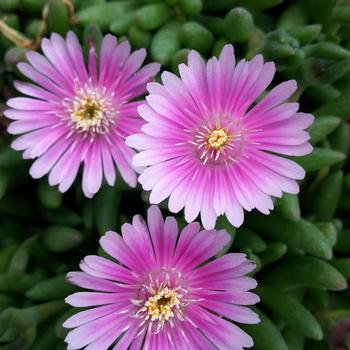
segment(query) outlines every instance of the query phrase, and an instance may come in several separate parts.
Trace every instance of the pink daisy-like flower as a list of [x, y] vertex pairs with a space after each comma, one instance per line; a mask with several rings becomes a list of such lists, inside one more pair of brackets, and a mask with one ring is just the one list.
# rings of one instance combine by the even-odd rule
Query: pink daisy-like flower
[[188, 58], [188, 66], [184, 64], [179, 65], [180, 78], [169, 72], [162, 73], [162, 83], [149, 83], [147, 87], [149, 95], [146, 99], [148, 103], [139, 107], [139, 113], [147, 123], [142, 128], [142, 132], [128, 137], [125, 143], [141, 152], [132, 159], [135, 166], [147, 166], [139, 178], [144, 190], [151, 191], [150, 203], [157, 204], [169, 197], [169, 210], [176, 213], [185, 207], [185, 219], [189, 222], [193, 221], [200, 212], [203, 225], [206, 229], [214, 228], [217, 216], [225, 214], [231, 224], [238, 227], [242, 224], [244, 217], [243, 208], [249, 211], [255, 208], [267, 215], [273, 207], [271, 196], [282, 197], [282, 192], [297, 193], [299, 188], [295, 180], [302, 179], [305, 174], [304, 170], [294, 162], [279, 156], [274, 153], [298, 156], [310, 153], [312, 148], [308, 142], [309, 134], [304, 130], [312, 124], [314, 118], [311, 114], [298, 113], [298, 102], [284, 102], [297, 88], [295, 80], [291, 80], [280, 84], [271, 90], [260, 102], [255, 102], [272, 80], [276, 69], [272, 62], [264, 63], [261, 54], [249, 61], [241, 60], [236, 66], [232, 45], [226, 45], [218, 59], [212, 58], [206, 63], [197, 52], [191, 51]]
[[139, 131], [143, 120], [138, 116], [137, 109], [142, 102], [133, 100], [146, 92], [146, 84], [159, 72], [160, 64], [149, 64], [140, 69], [147, 53], [143, 48], [130, 54], [130, 44], [126, 41], [118, 44], [116, 38], [107, 34], [102, 41], [100, 58], [97, 60], [95, 48], [92, 44], [89, 50], [87, 67], [84, 61], [82, 49], [74, 32], [68, 32], [66, 40], [57, 34], [52, 34], [50, 40], [44, 39], [41, 46], [44, 56], [35, 52], [28, 52], [27, 57], [29, 63], [21, 63], [17, 66], [22, 73], [34, 83], [20, 82], [15, 83], [17, 90], [30, 97], [18, 97], [10, 99], [7, 103], [10, 108], [4, 114], [15, 121], [8, 126], [8, 132], [12, 134], [24, 134], [16, 139], [11, 145], [15, 150], [24, 151], [23, 157], [32, 159], [37, 158], [30, 169], [30, 174], [35, 178], [39, 178], [50, 172], [49, 181], [50, 185], [59, 185], [59, 190], [65, 192], [72, 184], [77, 175], [81, 163], [83, 163], [83, 191], [87, 197], [91, 197], [99, 190], [104, 176], [108, 184], [113, 185], [116, 177], [115, 166], [119, 169], [121, 176], [131, 186], [136, 186], [137, 178], [131, 163], [134, 151], [125, 144], [125, 137]]
[[102, 247], [116, 262], [97, 256], [87, 256], [81, 263], [80, 267], [84, 272], [70, 272], [67, 277], [70, 282], [93, 291], [75, 293], [67, 298], [66, 302], [75, 307], [95, 307], [80, 312], [70, 317], [63, 325], [67, 328], [76, 328], [69, 332], [65, 340], [68, 344], [68, 349], [105, 350], [114, 345], [113, 350], [180, 350], [215, 349], [226, 350], [233, 349], [237, 350], [253, 346], [252, 338], [230, 321], [252, 324], [260, 322], [258, 316], [245, 305], [257, 304], [259, 297], [248, 290], [256, 287], [256, 282], [253, 278], [244, 276], [255, 268], [255, 264], [240, 253], [230, 253], [210, 261], [230, 240], [228, 232], [221, 230], [200, 231], [199, 223], [188, 224], [179, 235], [176, 219], [168, 216], [164, 221], [158, 207], [152, 206], [148, 211], [147, 225], [140, 216], [134, 216], [132, 224], [123, 224], [122, 229], [122, 236], [113, 232], [107, 232], [100, 241]]

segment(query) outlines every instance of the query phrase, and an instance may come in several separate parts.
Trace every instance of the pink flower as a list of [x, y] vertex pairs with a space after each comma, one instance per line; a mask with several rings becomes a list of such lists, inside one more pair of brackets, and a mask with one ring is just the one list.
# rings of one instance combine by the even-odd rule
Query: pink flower
[[257, 303], [260, 298], [248, 290], [256, 287], [256, 282], [253, 278], [244, 276], [255, 268], [254, 262], [247, 260], [245, 255], [230, 253], [210, 261], [229, 241], [229, 234], [223, 230], [200, 231], [199, 223], [188, 224], [179, 235], [176, 220], [172, 217], [167, 217], [164, 222], [159, 208], [153, 205], [148, 211], [147, 225], [140, 216], [134, 216], [132, 224], [123, 224], [122, 229], [122, 236], [113, 232], [107, 232], [100, 241], [102, 247], [116, 262], [97, 256], [86, 256], [79, 267], [85, 272], [72, 272], [68, 274], [69, 281], [79, 286], [93, 291], [75, 293], [67, 298], [66, 302], [75, 307], [95, 307], [73, 315], [64, 324], [65, 328], [76, 328], [69, 332], [65, 340], [68, 344], [68, 350], [80, 349], [86, 346], [85, 350], [105, 350], [114, 344], [113, 350], [137, 350], [144, 349], [155, 350], [240, 349], [253, 346], [252, 338], [228, 320], [252, 324], [260, 322], [258, 316], [245, 306]]
[[185, 219], [191, 223], [200, 213], [203, 225], [207, 229], [214, 228], [217, 216], [225, 214], [231, 224], [238, 227], [242, 224], [244, 217], [243, 208], [249, 211], [255, 208], [267, 215], [273, 207], [271, 196], [282, 197], [282, 192], [297, 193], [299, 189], [296, 180], [303, 179], [305, 172], [299, 165], [292, 161], [276, 155], [276, 153], [298, 156], [310, 153], [312, 148], [308, 141], [310, 135], [305, 130], [313, 121], [313, 115], [298, 112], [298, 103], [284, 101], [291, 96], [297, 87], [295, 81], [291, 80], [280, 84], [274, 88], [259, 102], [255, 102], [272, 80], [275, 72], [274, 64], [270, 62], [264, 64], [262, 56], [258, 55], [250, 61], [241, 60], [235, 67], [232, 45], [225, 45], [219, 59], [213, 58], [206, 64], [197, 52], [193, 51], [189, 54], [188, 66], [182, 63], [179, 67], [181, 79], [168, 72], [162, 74], [163, 85], [156, 83], [149, 83], [147, 87], [150, 95], [146, 99], [148, 103], [139, 107], [139, 113], [147, 123], [142, 128], [142, 133], [127, 137], [126, 143], [141, 152], [132, 159], [135, 166], [147, 166], [139, 178], [144, 190], [151, 191], [150, 202], [157, 204], [169, 197], [169, 210], [176, 213], [185, 207]]
[[8, 132], [14, 134], [24, 134], [16, 139], [11, 146], [16, 150], [24, 151], [23, 158], [36, 159], [29, 172], [35, 178], [39, 178], [50, 172], [49, 184], [58, 185], [61, 192], [65, 192], [72, 184], [77, 175], [81, 163], [83, 163], [83, 191], [87, 197], [91, 197], [99, 190], [104, 176], [109, 185], [113, 185], [116, 177], [115, 166], [119, 169], [122, 177], [131, 186], [136, 186], [137, 180], [131, 161], [134, 151], [125, 145], [125, 138], [129, 135], [138, 132], [143, 120], [138, 117], [137, 108], [143, 102], [133, 100], [145, 92], [146, 83], [152, 79], [159, 70], [159, 64], [150, 64], [140, 69], [147, 52], [143, 49], [130, 53], [130, 46], [128, 42], [117, 43], [116, 38], [108, 34], [104, 37], [98, 62], [94, 45], [90, 47], [87, 68], [84, 61], [82, 49], [74, 33], [69, 31], [66, 40], [57, 34], [52, 34], [51, 39], [43, 39], [42, 50], [45, 56], [32, 51], [27, 54], [28, 63], [21, 63], [17, 66], [22, 73], [34, 83], [20, 82], [15, 83], [17, 90], [30, 97], [18, 97], [10, 99], [7, 103], [10, 108], [4, 113], [8, 118], [16, 120], [8, 126]]

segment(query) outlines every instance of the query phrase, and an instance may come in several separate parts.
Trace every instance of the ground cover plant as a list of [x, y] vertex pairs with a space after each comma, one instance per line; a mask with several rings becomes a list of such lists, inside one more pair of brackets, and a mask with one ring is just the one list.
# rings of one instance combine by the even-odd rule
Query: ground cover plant
[[[0, 348], [5, 350], [86, 349], [196, 349], [319, 350], [328, 349], [341, 350], [350, 349], [350, 221], [349, 122], [350, 91], [350, 0], [119, 0], [0, 0]], [[98, 306], [95, 317], [90, 308]]]

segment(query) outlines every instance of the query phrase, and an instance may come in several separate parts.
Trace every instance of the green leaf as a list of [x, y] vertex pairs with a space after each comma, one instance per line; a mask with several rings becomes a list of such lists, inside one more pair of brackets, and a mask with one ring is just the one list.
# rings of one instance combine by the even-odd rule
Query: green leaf
[[299, 41], [300, 45], [303, 46], [308, 44], [317, 38], [317, 37], [320, 33], [322, 28], [321, 25], [317, 24], [313, 24], [309, 25], [304, 25], [296, 26], [286, 31], [292, 36]]
[[229, 222], [225, 216], [220, 216], [217, 221], [216, 226], [216, 228], [222, 230], [226, 230], [230, 235], [230, 239], [229, 243], [225, 246], [219, 254], [219, 255], [223, 255], [224, 254], [229, 250], [233, 243], [236, 237], [236, 235], [237, 229], [230, 223]]
[[337, 116], [345, 120], [349, 119], [350, 115], [349, 113], [350, 107], [350, 91], [348, 91], [343, 93], [338, 97], [322, 105], [322, 106], [315, 110], [314, 114], [318, 116], [325, 115], [332, 115]]
[[[331, 101], [341, 95], [341, 93], [338, 88], [331, 84], [327, 85], [317, 86], [310, 86], [304, 91], [307, 96], [312, 98], [312, 100], [316, 101], [321, 104]], [[316, 119], [313, 125], [314, 125], [317, 120], [318, 119]], [[308, 130], [312, 129], [312, 125]], [[318, 116], [319, 119], [322, 116]]]
[[63, 0], [48, 0], [48, 13], [47, 18], [48, 28], [50, 32], [55, 32], [61, 35], [65, 35], [69, 29], [69, 25], [68, 8]]
[[310, 16], [313, 19], [317, 22], [321, 23], [326, 22], [330, 20], [330, 15], [332, 12], [336, 4], [336, 0], [321, 0], [323, 1], [315, 0], [304, 0], [300, 2], [300, 3], [306, 11]]
[[313, 305], [316, 305], [320, 307], [325, 309], [329, 307], [329, 293], [325, 290], [315, 289], [311, 289], [309, 290], [308, 291], [308, 295]]
[[134, 8], [134, 1], [124, 0], [125, 1], [112, 2], [91, 6], [81, 10], [76, 15], [78, 21], [81, 25], [86, 26], [91, 23], [95, 23], [100, 26], [101, 30], [107, 30], [112, 22], [116, 20], [116, 18], [123, 16]]
[[316, 171], [321, 169], [335, 164], [344, 160], [345, 158], [344, 153], [330, 149], [322, 148], [315, 147], [312, 153], [308, 155], [299, 157], [288, 157], [296, 162], [304, 168], [306, 172]]
[[60, 315], [60, 316], [56, 322], [54, 329], [54, 332], [57, 338], [64, 339], [66, 336], [69, 330], [63, 327], [63, 323], [69, 318], [78, 312], [77, 311], [75, 308], [70, 308], [69, 310]]
[[229, 43], [228, 39], [224, 38], [218, 38], [215, 42], [213, 46], [212, 53], [213, 56], [219, 57], [225, 45], [229, 44]]
[[304, 350], [304, 337], [300, 332], [296, 331], [295, 330], [290, 328], [286, 328], [283, 332], [283, 336], [287, 344], [289, 350]]
[[1, 293], [0, 296], [0, 312], [7, 308], [16, 304], [16, 300], [17, 298], [8, 294]]
[[67, 307], [63, 300], [55, 300], [57, 301], [52, 301], [45, 303], [36, 305], [20, 310], [27, 318], [31, 319], [34, 323], [38, 324], [46, 320], [51, 318], [59, 312], [63, 310]]
[[[329, 137], [329, 141], [331, 145], [331, 148], [342, 153], [346, 156], [348, 155], [350, 147], [350, 126], [346, 123], [341, 123]], [[337, 164], [338, 167], [341, 164]]]
[[49, 185], [46, 181], [40, 181], [38, 187], [38, 196], [41, 202], [46, 208], [53, 209], [59, 208], [61, 206], [63, 199], [62, 193], [59, 192], [57, 188], [50, 186]]
[[285, 9], [279, 16], [277, 20], [277, 29], [282, 30], [291, 30], [299, 28], [303, 28], [305, 24], [306, 24], [308, 19], [306, 14], [304, 10], [295, 2], [294, 2]]
[[175, 54], [181, 47], [181, 43], [180, 36], [181, 25], [175, 21], [164, 26], [157, 31], [154, 35], [152, 39], [150, 49], [151, 55], [153, 60], [162, 64], [163, 65], [168, 65]]
[[28, 15], [40, 16], [42, 12], [44, 6], [46, 2], [46, 0], [20, 0], [21, 4], [21, 10]]
[[214, 40], [213, 34], [206, 28], [197, 22], [187, 22], [182, 25], [181, 32], [181, 38], [182, 42], [185, 46], [189, 48], [194, 49], [202, 53], [208, 52], [212, 45]]
[[83, 236], [81, 232], [77, 230], [70, 227], [60, 226], [52, 226], [44, 230], [41, 235], [43, 243], [47, 249], [53, 252], [65, 252], [75, 248], [80, 245], [83, 239]]
[[283, 31], [275, 31], [271, 32], [266, 36], [261, 48], [262, 55], [268, 59], [277, 60], [289, 58], [295, 54], [297, 49], [299, 49], [299, 45], [298, 41]]
[[297, 221], [301, 218], [300, 211], [299, 200], [297, 195], [286, 193], [284, 193], [282, 197], [277, 199], [275, 203], [275, 207], [276, 213], [285, 218], [293, 221]]
[[343, 275], [345, 279], [349, 280], [350, 278], [350, 258], [341, 258], [339, 259], [335, 259], [331, 261], [331, 264]]
[[262, 321], [258, 324], [254, 325], [247, 325], [243, 324], [239, 326], [254, 338], [254, 350], [289, 350], [280, 332], [276, 327], [272, 321], [262, 312], [258, 308], [252, 307], [253, 311], [257, 313]]
[[285, 0], [258, 0], [260, 1], [252, 0], [246, 0], [242, 1], [239, 1], [246, 6], [255, 10], [261, 10], [271, 8], [276, 6], [282, 3]]
[[264, 285], [268, 285], [271, 287], [279, 288], [288, 290], [302, 287], [315, 288], [337, 291], [347, 288], [347, 284], [345, 279], [341, 273], [328, 263], [320, 259], [311, 257], [301, 256], [297, 256], [289, 259], [283, 262], [266, 272], [261, 281]]
[[252, 252], [257, 253], [264, 251], [266, 249], [267, 245], [261, 237], [251, 230], [247, 228], [243, 227], [238, 229], [236, 235], [234, 243], [234, 245], [238, 247], [239, 248], [247, 248], [251, 249]]
[[178, 66], [182, 63], [187, 63], [188, 55], [190, 51], [189, 49], [181, 49], [175, 53], [172, 59], [171, 65], [172, 67], [172, 71], [178, 73]]
[[303, 76], [307, 83], [313, 86], [326, 85], [330, 84], [335, 82], [344, 76], [346, 72], [350, 71], [350, 58], [346, 58], [341, 60], [334, 60], [316, 57], [308, 57], [304, 60], [302, 68]]
[[72, 1], [76, 7], [79, 11], [86, 8], [97, 5], [105, 4], [106, 2], [106, 0], [72, 0]]
[[260, 232], [264, 235], [273, 239], [281, 241], [287, 244], [288, 246], [300, 249], [309, 254], [320, 258], [329, 259], [332, 257], [332, 250], [329, 242], [315, 225], [304, 219], [297, 221], [293, 221], [282, 218], [274, 214], [266, 216], [253, 213], [247, 221], [247, 224], [252, 227], [258, 232]]
[[17, 246], [16, 244], [12, 244], [2, 248], [0, 250], [0, 273], [6, 272], [8, 268], [13, 256], [17, 250]]
[[336, 242], [335, 249], [336, 251], [346, 253], [350, 253], [350, 229], [346, 229], [348, 230], [343, 230], [339, 232], [338, 237], [337, 244]]
[[22, 163], [23, 165], [23, 160], [20, 153], [15, 151], [11, 148], [10, 149], [9, 145], [2, 144], [2, 146], [0, 150], [0, 168], [12, 168], [16, 167], [17, 169]]
[[110, 26], [110, 30], [113, 34], [120, 35], [126, 34], [129, 28], [132, 24], [134, 21], [135, 14], [133, 12], [131, 13], [127, 13], [123, 16], [119, 17], [112, 22]]
[[329, 134], [340, 124], [341, 120], [341, 119], [335, 116], [320, 116], [316, 118], [314, 122], [308, 130], [310, 134], [310, 143], [314, 145], [323, 140]]
[[59, 299], [63, 299], [67, 296], [77, 291], [78, 288], [68, 283], [65, 275], [59, 275], [40, 282], [26, 292], [26, 295], [29, 299], [37, 301], [47, 301]]
[[25, 272], [28, 266], [30, 257], [30, 247], [37, 238], [37, 235], [33, 235], [23, 242], [17, 249], [12, 258], [9, 266], [7, 271], [13, 273], [18, 273]]
[[262, 266], [265, 267], [265, 266], [274, 262], [280, 259], [285, 255], [287, 251], [287, 245], [281, 242], [270, 242], [267, 247], [266, 250], [259, 254], [259, 257], [261, 261]]
[[223, 36], [225, 35], [226, 29], [225, 19], [220, 17], [212, 16], [202, 15], [199, 17], [199, 21], [208, 29], [214, 34], [218, 36]]
[[226, 37], [232, 42], [244, 42], [248, 40], [251, 36], [253, 32], [254, 28], [254, 20], [252, 15], [249, 11], [242, 7], [236, 7], [231, 10], [226, 14], [225, 21], [225, 29]]
[[55, 326], [55, 322], [57, 321], [53, 320], [55, 321], [50, 322], [48, 326], [47, 327], [46, 326], [44, 331], [39, 334], [37, 334], [37, 336], [33, 344], [30, 348], [30, 350], [35, 350], [52, 349], [56, 343], [57, 342], [57, 338], [54, 332]]
[[337, 241], [338, 232], [337, 231], [336, 227], [333, 222], [320, 222], [315, 224], [318, 228], [323, 234], [327, 239], [332, 247], [334, 247]]
[[309, 45], [304, 48], [305, 55], [309, 57], [315, 57], [332, 60], [340, 60], [338, 61], [345, 59], [350, 58], [350, 51], [349, 51], [340, 45], [337, 44], [332, 42], [320, 42], [315, 44]]
[[116, 230], [117, 228], [119, 213], [120, 202], [120, 198], [121, 194], [117, 187], [111, 188], [107, 186], [103, 186], [97, 194], [94, 199], [95, 209], [95, 219], [97, 230], [99, 234], [103, 234], [109, 230]]
[[260, 270], [262, 266], [261, 262], [260, 257], [253, 252], [250, 248], [242, 248], [241, 251], [247, 255], [247, 259], [252, 261], [255, 262], [256, 266], [254, 270], [249, 274], [251, 275], [255, 275]]
[[134, 49], [147, 48], [149, 45], [151, 41], [151, 34], [148, 32], [143, 31], [134, 26], [131, 26], [128, 31], [128, 37], [131, 44]]
[[158, 28], [162, 25], [167, 22], [171, 14], [170, 8], [166, 4], [162, 3], [156, 3], [147, 5], [141, 7], [136, 11], [135, 20], [136, 23], [139, 28], [144, 31], [150, 31]]
[[0, 10], [7, 12], [13, 11], [19, 6], [20, 0], [2, 0], [0, 3]]
[[332, 219], [336, 212], [341, 194], [342, 194], [343, 180], [343, 171], [338, 171], [333, 173], [332, 173], [325, 177], [318, 188], [315, 192], [312, 202], [312, 210], [315, 215], [317, 220], [323, 220], [328, 221]]
[[202, 0], [179, 0], [179, 5], [181, 9], [182, 9], [184, 13], [190, 16], [198, 15], [202, 10], [203, 6], [203, 4]]
[[9, 186], [11, 175], [11, 174], [8, 170], [4, 169], [0, 169], [0, 199], [2, 199], [6, 193]]
[[4, 292], [16, 294], [23, 294], [30, 288], [34, 286], [43, 278], [42, 274], [13, 273], [0, 273], [0, 292]]
[[347, 6], [336, 6], [333, 12], [332, 17], [337, 21], [346, 23], [350, 21], [350, 7], [349, 5]]
[[[57, 225], [70, 226], [75, 226], [79, 225], [82, 221], [82, 218], [73, 210], [67, 207], [60, 207], [60, 208], [49, 210], [43, 211], [42, 213], [49, 222]], [[1, 204], [0, 207], [1, 209]]]
[[318, 322], [308, 309], [299, 302], [296, 298], [282, 290], [260, 285], [257, 291], [258, 294], [261, 298], [261, 303], [282, 319], [286, 321], [287, 325], [294, 329], [304, 336], [312, 339], [321, 340], [323, 337], [322, 329]]

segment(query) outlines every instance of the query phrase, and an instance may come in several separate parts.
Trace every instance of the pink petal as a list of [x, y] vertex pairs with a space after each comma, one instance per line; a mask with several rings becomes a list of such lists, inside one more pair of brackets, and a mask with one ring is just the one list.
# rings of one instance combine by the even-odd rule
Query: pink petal
[[96, 277], [124, 283], [128, 284], [136, 283], [136, 279], [133, 275], [133, 272], [122, 266], [102, 257], [96, 256], [90, 255], [92, 256], [86, 256], [80, 264], [81, 269], [85, 272], [91, 275]]
[[83, 288], [97, 291], [108, 292], [116, 292], [120, 291], [120, 288], [116, 285], [113, 282], [101, 279], [87, 274], [88, 273], [82, 272], [71, 272], [67, 274], [67, 280], [71, 283]]
[[106, 306], [102, 306], [87, 310], [79, 312], [70, 317], [63, 323], [63, 327], [68, 328], [74, 328], [90, 322], [97, 319], [105, 316], [115, 312], [119, 309], [120, 309], [120, 306], [108, 305], [104, 305]]
[[83, 188], [85, 195], [90, 194], [95, 194], [99, 189], [102, 183], [103, 175], [102, 166], [102, 162], [99, 144], [95, 141], [90, 147], [86, 157], [84, 161], [83, 182]]
[[72, 139], [62, 139], [54, 145], [44, 154], [33, 163], [30, 169], [30, 173], [33, 178], [39, 178], [43, 176], [51, 170], [54, 165], [60, 158], [72, 142]]

